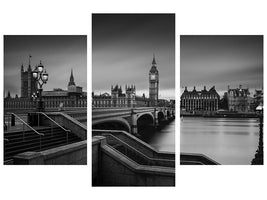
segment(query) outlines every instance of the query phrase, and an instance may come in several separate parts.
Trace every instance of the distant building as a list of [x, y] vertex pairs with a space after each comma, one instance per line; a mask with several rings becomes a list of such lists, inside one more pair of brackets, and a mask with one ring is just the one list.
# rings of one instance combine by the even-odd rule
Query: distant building
[[135, 86], [125, 86], [125, 93], [122, 93], [122, 90], [120, 86], [119, 88], [117, 84], [113, 89], [113, 85], [111, 88], [111, 101], [112, 107], [135, 107], [136, 103], [135, 98], [136, 93], [136, 89]]
[[227, 93], [226, 91], [221, 99], [220, 98], [219, 105], [219, 110], [229, 111], [227, 110], [229, 110], [228, 105], [228, 100]]
[[165, 99], [158, 99], [158, 107], [170, 107], [170, 101]]
[[150, 102], [150, 99], [144, 96], [146, 95], [144, 94], [141, 96], [136, 96], [135, 99], [136, 103], [136, 107], [148, 107]]
[[42, 95], [46, 107], [60, 107], [58, 106], [67, 107], [86, 107], [87, 105], [87, 95], [86, 93], [82, 91], [82, 87], [78, 86], [76, 86], [74, 80], [73, 71], [71, 70], [70, 80], [69, 81], [67, 90], [63, 90], [59, 88], [55, 89], [52, 91], [43, 91]]
[[263, 90], [256, 90], [255, 88], [254, 101], [255, 102], [257, 106], [261, 104], [263, 105]]
[[92, 106], [95, 107], [112, 107], [111, 101], [111, 97], [110, 94], [106, 93], [98, 95], [95, 95], [93, 91], [92, 94]]
[[250, 99], [249, 97], [250, 93], [248, 88], [246, 89], [242, 88], [242, 85], [240, 85], [239, 88], [231, 89], [230, 90], [230, 86], [228, 86], [227, 97], [228, 103], [228, 107], [229, 111], [233, 112], [246, 112], [250, 111]]
[[149, 99], [147, 99], [143, 94], [142, 98], [141, 96], [136, 96], [136, 87], [133, 85], [129, 86], [125, 85], [125, 93], [122, 92], [122, 90], [121, 86], [116, 85], [115, 87], [111, 86], [111, 95], [107, 93], [96, 95], [92, 92], [92, 101], [93, 107], [144, 107], [149, 105]]
[[[82, 91], [82, 87], [76, 86], [74, 80], [73, 71], [71, 70], [70, 80], [69, 81], [67, 90], [62, 90], [64, 89], [57, 88], [52, 91], [42, 91], [42, 98], [44, 102], [45, 108], [74, 107], [87, 107], [87, 93]], [[4, 109], [34, 109], [36, 106], [36, 102], [38, 95], [37, 87], [35, 87], [35, 83], [33, 82], [32, 75], [32, 71], [30, 65], [28, 69], [25, 73], [23, 70], [23, 65], [21, 68], [21, 96], [20, 98], [16, 95], [15, 99], [11, 97], [9, 91], [7, 96], [4, 100]], [[26, 81], [26, 77], [27, 79], [29, 81]]]
[[210, 90], [206, 90], [206, 86], [204, 86], [204, 89], [200, 91], [197, 91], [194, 86], [194, 88], [192, 91], [188, 91], [186, 86], [182, 95], [181, 96], [181, 109], [182, 111], [191, 112], [196, 112], [202, 113], [206, 111], [217, 111], [218, 109], [218, 105], [220, 98], [220, 97], [216, 90], [214, 85]]
[[24, 67], [25, 66], [21, 65], [21, 97], [24, 98], [31, 98], [31, 97], [37, 90], [37, 84], [34, 79], [32, 73], [33, 72], [32, 68], [30, 64], [30, 59], [29, 62], [28, 69], [24, 71]]

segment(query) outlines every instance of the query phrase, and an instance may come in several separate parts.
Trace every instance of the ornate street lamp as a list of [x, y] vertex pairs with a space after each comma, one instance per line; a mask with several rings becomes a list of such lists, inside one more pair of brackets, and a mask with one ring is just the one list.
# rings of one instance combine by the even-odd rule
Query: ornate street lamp
[[254, 165], [263, 165], [263, 147], [264, 149], [263, 144], [263, 106], [261, 102], [259, 106], [257, 106], [256, 111], [258, 113], [260, 122], [259, 127], [259, 143], [258, 148], [256, 152], [255, 157], [252, 161], [251, 164]]
[[48, 74], [45, 69], [44, 71], [44, 67], [41, 62], [40, 60], [40, 64], [37, 66], [35, 68], [32, 73], [32, 75], [34, 79], [37, 83], [39, 87], [38, 90], [38, 98], [39, 96], [37, 103], [37, 111], [42, 112], [44, 111], [44, 104], [42, 100], [42, 85], [47, 83], [48, 79]]

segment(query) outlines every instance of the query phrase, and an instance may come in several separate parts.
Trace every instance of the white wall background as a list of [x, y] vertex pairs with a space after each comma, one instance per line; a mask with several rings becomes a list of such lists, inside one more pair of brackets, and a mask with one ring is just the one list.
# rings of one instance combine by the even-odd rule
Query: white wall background
[[[176, 13], [176, 98], [178, 104], [180, 83], [179, 57], [179, 35], [184, 34], [256, 34], [263, 35], [267, 33], [266, 23], [267, 15], [267, 7], [263, 1], [229, 0], [220, 1], [208, 0], [187, 0], [182, 1], [160, 0], [147, 1], [141, 0], [128, 1], [122, 0], [98, 0], [93, 1], [87, 0], [64, 1], [48, 0], [44, 1], [24, 0], [17, 0], [9, 1], [0, 2], [0, 50], [1, 76], [0, 87], [3, 95], [3, 35], [37, 34], [67, 34], [88, 35], [88, 55], [87, 64], [88, 94], [90, 94], [91, 82], [91, 13]], [[90, 111], [89, 106], [88, 115], [88, 145], [88, 166], [2, 166], [3, 151], [3, 142], [0, 142], [0, 198], [5, 200], [12, 199], [38, 199], [42, 200], [55, 199], [127, 199], [131, 200], [142, 199], [160, 200], [167, 199], [266, 199], [267, 166], [179, 166], [179, 157], [177, 156], [176, 179], [176, 187], [172, 188], [114, 188], [91, 188], [91, 178]], [[179, 155], [179, 122], [176, 126], [176, 151]], [[3, 112], [1, 108], [0, 119], [3, 122]], [[0, 130], [0, 138], [3, 138], [3, 129]], [[3, 102], [0, 100], [0, 107], [3, 108]]]

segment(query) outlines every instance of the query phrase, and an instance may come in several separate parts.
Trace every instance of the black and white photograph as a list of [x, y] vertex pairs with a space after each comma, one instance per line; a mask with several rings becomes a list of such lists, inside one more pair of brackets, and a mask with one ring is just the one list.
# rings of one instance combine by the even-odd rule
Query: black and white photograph
[[4, 35], [4, 132], [3, 136], [4, 144], [4, 165], [87, 165], [87, 79], [86, 75], [87, 53], [87, 37], [80, 35], [67, 36], [59, 35]]
[[180, 71], [181, 77], [180, 81], [181, 85], [180, 92], [180, 148], [181, 152], [180, 157], [180, 164], [186, 165], [263, 165], [263, 35], [182, 35], [180, 38]]
[[175, 186], [175, 14], [92, 14], [92, 21], [92, 186]]
[[266, 142], [264, 120], [264, 99], [266, 86], [264, 64], [267, 28], [266, 2], [262, 0], [225, 0], [221, 1], [207, 0], [155, 0], [151, 1], [137, 0], [132, 1], [118, 0], [68, 0], [62, 1], [48, 0], [44, 1], [28, 0], [2, 0], [0, 4], [0, 89], [2, 101], [0, 101], [0, 121], [2, 125], [0, 132], [0, 199], [7, 200], [17, 199], [22, 200], [81, 200], [85, 199], [112, 200], [168, 200], [263, 200], [267, 199], [267, 178], [264, 148]]

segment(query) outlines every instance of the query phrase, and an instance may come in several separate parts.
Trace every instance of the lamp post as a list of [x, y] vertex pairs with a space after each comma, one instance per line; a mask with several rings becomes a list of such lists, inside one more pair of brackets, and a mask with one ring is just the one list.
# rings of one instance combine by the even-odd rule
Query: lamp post
[[37, 66], [35, 68], [32, 73], [34, 80], [37, 82], [38, 86], [38, 95], [37, 108], [36, 108], [38, 112], [43, 112], [44, 110], [44, 105], [42, 99], [42, 87], [44, 83], [45, 85], [48, 80], [48, 74], [45, 69], [44, 71], [44, 67], [41, 62], [40, 60], [40, 64]]
[[263, 106], [261, 103], [256, 109], [256, 110], [259, 115], [260, 124], [259, 125], [259, 143], [258, 148], [256, 152], [255, 157], [252, 161], [252, 165], [263, 165]]
[[263, 106], [261, 103], [261, 105], [257, 107], [257, 109], [259, 112], [259, 116], [260, 122], [259, 127], [260, 125], [259, 130], [260, 128], [259, 135], [259, 145], [258, 149], [259, 151], [260, 157], [262, 160], [261, 164], [263, 164]]

